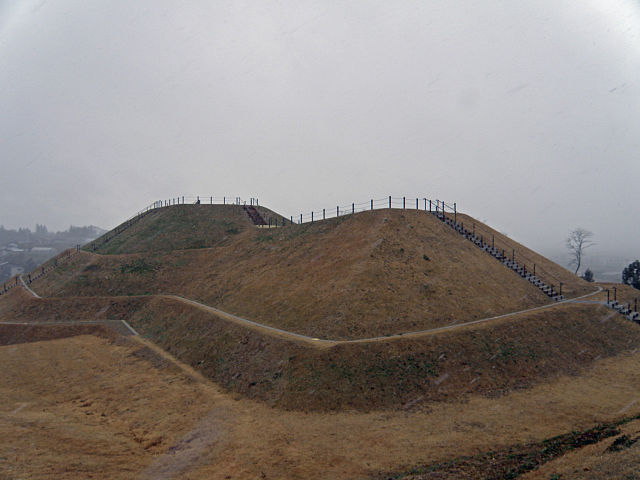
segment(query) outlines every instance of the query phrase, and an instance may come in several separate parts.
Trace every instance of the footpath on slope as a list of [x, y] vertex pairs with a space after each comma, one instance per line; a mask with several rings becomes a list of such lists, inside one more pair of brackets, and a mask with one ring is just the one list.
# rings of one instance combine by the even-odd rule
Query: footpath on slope
[[[239, 325], [266, 333], [285, 339], [304, 343], [319, 347], [329, 347], [339, 345], [381, 342], [397, 339], [417, 338], [455, 329], [488, 322], [574, 303], [582, 303], [585, 299], [604, 291], [599, 285], [594, 292], [571, 299], [562, 300], [555, 303], [471, 321], [462, 323], [456, 323], [442, 327], [417, 331], [401, 333], [391, 335], [349, 340], [320, 339], [270, 326], [253, 321], [188, 298], [176, 295], [161, 295], [163, 294], [140, 296], [146, 298], [162, 298], [174, 300], [197, 308]], [[125, 320], [118, 320], [115, 322], [122, 322], [134, 335], [138, 334]], [[78, 324], [80, 321], [69, 321], [67, 322], [55, 322], [59, 324]], [[40, 298], [33, 290], [25, 286], [28, 292], [35, 297]], [[605, 302], [593, 301], [594, 304], [608, 305]], [[85, 321], [89, 323], [99, 323], [104, 321]], [[33, 322], [24, 322], [28, 324]]]

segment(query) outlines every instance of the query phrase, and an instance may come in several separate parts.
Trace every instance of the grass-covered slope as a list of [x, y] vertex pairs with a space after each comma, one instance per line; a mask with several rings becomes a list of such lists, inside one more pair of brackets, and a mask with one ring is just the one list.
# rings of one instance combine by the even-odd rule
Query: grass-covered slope
[[614, 356], [640, 347], [640, 328], [635, 324], [614, 315], [607, 308], [588, 305], [567, 306], [423, 337], [338, 345], [327, 348], [317, 348], [247, 329], [189, 307], [170, 299], [156, 298], [138, 310], [129, 320], [136, 329], [167, 350], [228, 389], [282, 408], [298, 410], [317, 410], [421, 408], [433, 402], [460, 400], [471, 394], [495, 396], [543, 382], [561, 374], [575, 375], [598, 359]]
[[[253, 223], [240, 205], [215, 205], [199, 204], [197, 205], [178, 205], [156, 209], [144, 214], [139, 220], [124, 223], [84, 247], [84, 251], [92, 251], [102, 254], [109, 254], [167, 252], [175, 250], [204, 248], [216, 245], [252, 227]], [[271, 218], [282, 223], [282, 218], [264, 207], [256, 207], [265, 220]]]
[[[492, 316], [545, 304], [550, 300], [536, 288], [433, 216], [423, 212], [396, 210], [378, 210], [316, 223], [261, 230], [250, 225], [241, 207], [198, 205], [166, 208], [133, 226], [100, 249], [112, 255], [79, 254], [69, 263], [35, 283], [35, 288], [46, 296], [141, 295], [163, 293], [182, 295], [262, 323], [320, 338], [348, 339], [415, 331]], [[568, 276], [564, 288], [566, 292], [581, 293], [593, 288], [577, 277]], [[215, 245], [211, 248], [168, 251], [170, 245], [195, 245], [198, 240]], [[218, 236], [201, 234], [207, 229], [218, 231]], [[538, 255], [540, 265], [546, 260]]]

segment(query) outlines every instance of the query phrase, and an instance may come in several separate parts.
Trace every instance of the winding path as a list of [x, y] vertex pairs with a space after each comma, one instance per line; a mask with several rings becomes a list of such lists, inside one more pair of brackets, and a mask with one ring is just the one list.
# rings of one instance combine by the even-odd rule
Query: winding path
[[[274, 336], [285, 339], [312, 345], [318, 347], [330, 347], [338, 345], [379, 342], [399, 339], [414, 338], [431, 335], [464, 327], [543, 310], [574, 303], [587, 303], [583, 300], [604, 291], [602, 287], [598, 286], [596, 291], [577, 297], [556, 302], [541, 306], [461, 323], [456, 323], [441, 327], [411, 332], [349, 340], [338, 340], [314, 338], [306, 335], [285, 330], [250, 320], [188, 298], [176, 295], [167, 295], [161, 294], [144, 296], [144, 298], [156, 297], [174, 300], [210, 313], [236, 324]], [[25, 289], [36, 298], [42, 298], [30, 288], [23, 282]], [[124, 325], [134, 334], [138, 334], [133, 328], [123, 320]], [[593, 301], [588, 303], [603, 304], [604, 302]], [[73, 321], [57, 323], [78, 323]]]

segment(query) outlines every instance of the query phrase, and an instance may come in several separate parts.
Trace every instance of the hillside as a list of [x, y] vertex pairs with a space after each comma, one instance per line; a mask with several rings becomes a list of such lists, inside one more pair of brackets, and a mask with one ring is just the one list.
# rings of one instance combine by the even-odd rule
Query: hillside
[[[192, 205], [180, 205], [158, 208], [125, 222], [84, 246], [82, 250], [105, 254], [169, 252], [175, 250], [204, 248], [216, 245], [252, 227], [253, 223], [240, 205], [208, 205], [204, 204]], [[255, 207], [266, 221], [282, 222], [282, 217], [263, 207]]]
[[[614, 456], [606, 448], [624, 433], [635, 439], [640, 327], [600, 304], [606, 292], [591, 294], [584, 301], [555, 303], [538, 288], [431, 214], [412, 210], [377, 210], [304, 225], [278, 223], [278, 228], [257, 228], [240, 206], [181, 205], [154, 210], [134, 221], [127, 221], [82, 251], [65, 253], [35, 272], [30, 286], [42, 299], [18, 285], [0, 297], [0, 358], [4, 363], [0, 391], [6, 399], [0, 433], [21, 432], [12, 444], [0, 443], [0, 456], [12, 459], [0, 468], [0, 476], [22, 471], [35, 478], [46, 472], [60, 479], [107, 475], [111, 478], [283, 478], [409, 478], [510, 477], [514, 471], [542, 479], [558, 474], [577, 479], [574, 466], [584, 461], [596, 472], [628, 472], [638, 453], [632, 446]], [[517, 258], [550, 283], [563, 282], [563, 294], [573, 297], [596, 292], [596, 287], [471, 218], [457, 215], [500, 249], [513, 249]], [[617, 285], [619, 300], [633, 301], [635, 290]]]
[[[109, 254], [83, 253], [33, 285], [45, 296], [82, 296], [172, 294], [184, 296], [261, 323], [319, 338], [352, 339], [429, 329], [543, 305], [551, 302], [546, 295], [433, 216], [425, 212], [393, 209], [367, 212], [320, 222], [266, 229], [254, 228], [245, 213], [237, 206], [183, 205], [161, 209], [147, 216], [95, 251]], [[519, 245], [517, 251], [525, 252], [554, 277], [564, 279], [563, 293], [573, 296], [590, 292], [593, 288], [564, 269]], [[496, 233], [497, 241], [514, 243]]]

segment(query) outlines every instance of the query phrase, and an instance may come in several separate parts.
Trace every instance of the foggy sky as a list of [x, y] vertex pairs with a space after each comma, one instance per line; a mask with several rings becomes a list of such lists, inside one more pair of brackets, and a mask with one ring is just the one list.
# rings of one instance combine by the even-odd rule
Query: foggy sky
[[153, 200], [191, 194], [258, 197], [261, 203], [287, 216], [392, 195], [443, 199], [544, 254], [562, 248], [569, 229], [578, 226], [590, 229], [600, 250], [640, 257], [638, 212], [640, 168], [640, 3], [630, 0], [436, 1], [250, 1], [2, 0], [0, 8], [0, 223], [9, 228], [43, 223], [56, 230], [89, 223], [109, 229]]

